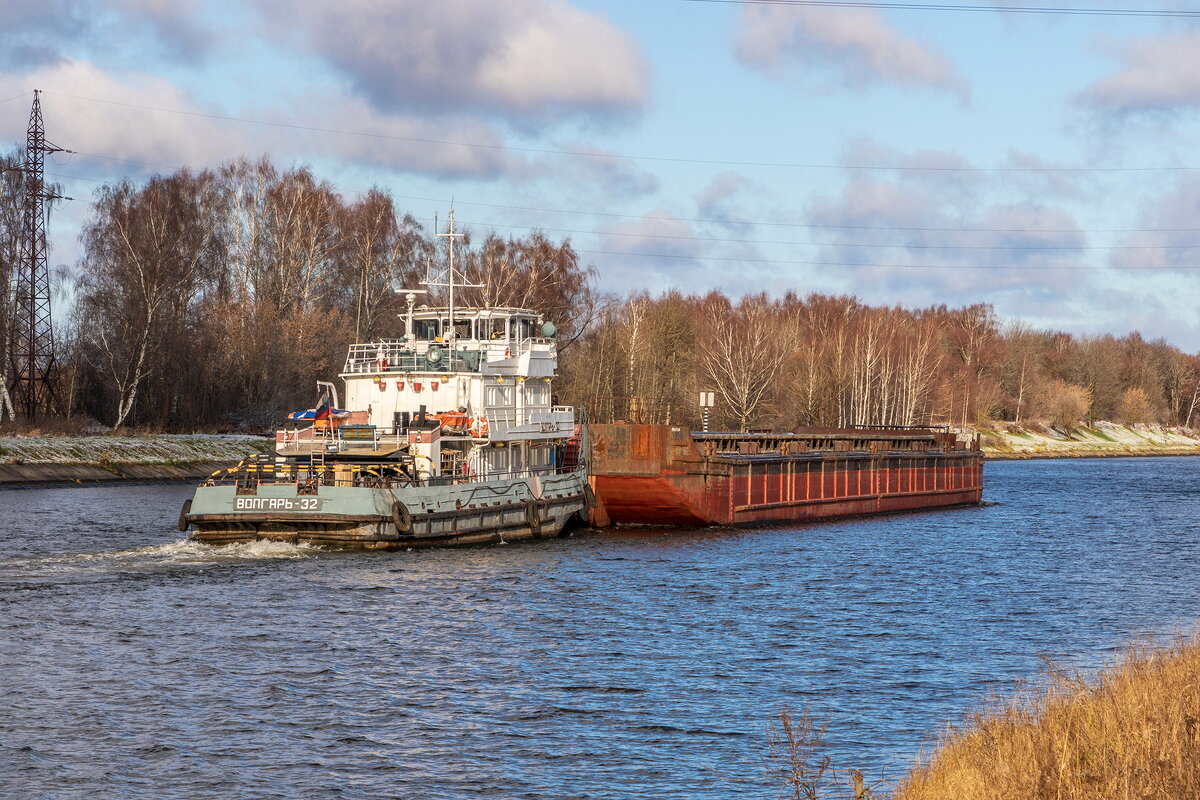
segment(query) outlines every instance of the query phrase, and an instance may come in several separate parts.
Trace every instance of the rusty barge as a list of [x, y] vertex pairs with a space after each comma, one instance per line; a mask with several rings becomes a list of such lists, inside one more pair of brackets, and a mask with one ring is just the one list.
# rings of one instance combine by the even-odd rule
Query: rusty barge
[[591, 512], [592, 523], [745, 526], [808, 521], [979, 504], [982, 499], [982, 457], [977, 436], [964, 439], [946, 428], [799, 429], [789, 433], [697, 433], [678, 426], [658, 424], [594, 424], [589, 426], [589, 478], [598, 502]]

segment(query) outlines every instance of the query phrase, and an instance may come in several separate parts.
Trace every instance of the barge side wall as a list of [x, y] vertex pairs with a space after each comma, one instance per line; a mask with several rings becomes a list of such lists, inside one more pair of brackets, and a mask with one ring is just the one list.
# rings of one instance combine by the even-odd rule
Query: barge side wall
[[979, 503], [982, 498], [982, 456], [975, 450], [893, 452], [827, 451], [782, 456], [724, 457], [703, 458], [686, 430], [664, 426], [634, 425], [597, 425], [590, 428], [592, 485], [612, 522], [633, 524], [712, 525], [753, 525], [926, 509]]

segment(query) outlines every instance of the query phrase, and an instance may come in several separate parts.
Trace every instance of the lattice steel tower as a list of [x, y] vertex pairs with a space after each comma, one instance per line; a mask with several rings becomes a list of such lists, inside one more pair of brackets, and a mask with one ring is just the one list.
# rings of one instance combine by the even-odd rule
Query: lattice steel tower
[[50, 202], [61, 197], [47, 190], [44, 181], [44, 159], [46, 154], [65, 151], [45, 140], [39, 92], [35, 90], [28, 129], [24, 173], [23, 216], [14, 295], [11, 344], [9, 349], [10, 367], [10, 393], [16, 411], [31, 420], [49, 409], [52, 400], [57, 401], [51, 379], [55, 363], [46, 236], [46, 224]]

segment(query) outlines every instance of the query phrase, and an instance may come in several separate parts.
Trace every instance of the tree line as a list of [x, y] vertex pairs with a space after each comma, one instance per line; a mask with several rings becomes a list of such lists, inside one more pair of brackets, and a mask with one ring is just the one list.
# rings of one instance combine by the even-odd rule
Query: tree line
[[[698, 392], [713, 391], [719, 400], [712, 411], [714, 424], [729, 429], [945, 424], [965, 426], [1000, 421], [1049, 424], [1066, 429], [1100, 420], [1192, 426], [1200, 403], [1200, 359], [1161, 339], [1147, 342], [1140, 334], [1079, 336], [1000, 321], [989, 305], [913, 309], [869, 306], [853, 297], [787, 293], [779, 299], [757, 294], [734, 301], [717, 292], [701, 296], [670, 292], [657, 297], [639, 293], [608, 306], [567, 363], [571, 399], [589, 402], [605, 415], [699, 424]], [[606, 397], [621, 398], [608, 409]]]
[[[595, 290], [596, 268], [582, 262], [569, 240], [555, 241], [536, 231], [521, 237], [472, 237], [469, 230], [456, 246], [456, 263], [466, 281], [484, 287], [459, 291], [461, 304], [522, 306], [542, 312], [559, 329], [560, 371], [556, 402], [582, 406], [593, 416], [700, 425], [699, 391], [713, 391], [712, 426], [733, 429], [1044, 421], [1064, 428], [1101, 419], [1192, 426], [1200, 399], [1200, 360], [1161, 340], [1146, 342], [1139, 334], [1079, 336], [1000, 321], [988, 305], [914, 309], [869, 306], [852, 297], [793, 293], [729, 298], [720, 293], [610, 296]], [[393, 289], [419, 287], [430, 268], [444, 269], [446, 240], [398, 208], [384, 189], [346, 196], [302, 166], [283, 171], [264, 158], [102, 185], [80, 234], [83, 256], [71, 272], [71, 314], [56, 321], [58, 414], [120, 427], [139, 426], [165, 430], [269, 430], [288, 411], [311, 404], [316, 381], [340, 372], [348, 343], [400, 335], [402, 300]], [[0, 334], [8, 341], [21, 181], [0, 182], [0, 290], [8, 301], [0, 315]]]

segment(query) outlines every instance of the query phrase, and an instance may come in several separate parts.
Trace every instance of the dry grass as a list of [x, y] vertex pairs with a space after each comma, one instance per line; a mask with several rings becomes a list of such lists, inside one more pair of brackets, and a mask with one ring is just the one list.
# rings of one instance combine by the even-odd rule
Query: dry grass
[[1045, 687], [973, 716], [962, 727], [946, 733], [926, 763], [919, 766], [896, 787], [892, 800], [1111, 800], [1200, 798], [1200, 639], [1194, 638], [1160, 649], [1142, 645], [1126, 648], [1111, 666], [1089, 681], [1061, 670], [1048, 669]]
[[821, 753], [826, 725], [818, 722], [808, 710], [797, 714], [785, 708], [768, 730], [768, 774], [778, 783], [780, 800], [884, 800], [876, 791], [883, 781], [868, 784], [862, 772], [856, 769], [835, 769], [829, 756]]

